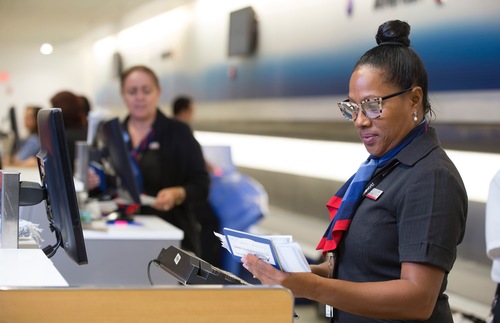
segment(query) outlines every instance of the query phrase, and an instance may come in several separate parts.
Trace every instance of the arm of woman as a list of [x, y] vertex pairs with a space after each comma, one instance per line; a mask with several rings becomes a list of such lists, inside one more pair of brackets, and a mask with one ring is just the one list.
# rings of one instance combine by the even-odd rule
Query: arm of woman
[[425, 264], [411, 263], [402, 263], [402, 270], [400, 279], [390, 281], [359, 283], [325, 278], [315, 273], [286, 273], [278, 270], [253, 255], [248, 255], [242, 258], [243, 266], [264, 284], [281, 285], [291, 290], [295, 297], [305, 297], [350, 313], [363, 316], [384, 319], [402, 319], [425, 320], [432, 314], [445, 273], [443, 269]]
[[431, 316], [436, 303], [445, 273], [442, 269], [431, 265], [407, 262], [402, 264], [401, 279], [382, 282], [357, 283], [338, 280], [331, 280], [329, 287], [321, 289], [321, 287], [312, 290], [313, 294], [311, 296], [324, 303], [347, 312], [363, 316], [384, 319], [400, 319], [423, 320], [427, 319]]
[[173, 187], [165, 188], [159, 191], [156, 197], [156, 199], [152, 207], [153, 207], [161, 211], [167, 211], [174, 207], [174, 206], [179, 205], [183, 203], [186, 197], [186, 192], [183, 186], [179, 186], [177, 187]]

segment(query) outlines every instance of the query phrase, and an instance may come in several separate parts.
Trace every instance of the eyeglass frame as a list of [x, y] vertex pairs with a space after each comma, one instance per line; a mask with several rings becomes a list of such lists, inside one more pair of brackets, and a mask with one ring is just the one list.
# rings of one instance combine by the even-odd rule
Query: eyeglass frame
[[[393, 97], [398, 96], [407, 92], [411, 91], [416, 87], [412, 87], [401, 91], [381, 97], [375, 98], [369, 98], [361, 101], [359, 104], [352, 102], [348, 99], [337, 103], [338, 106], [343, 116], [348, 120], [353, 122], [356, 120], [360, 110], [365, 116], [371, 120], [375, 119], [380, 118], [383, 110], [382, 103], [383, 100], [389, 99]], [[366, 112], [363, 108], [363, 104], [369, 102], [378, 102], [379, 110], [379, 114], [374, 117], [369, 117]], [[355, 107], [352, 114], [353, 116], [356, 115], [356, 117], [351, 119], [347, 117], [342, 106], [345, 103], [349, 103]]]

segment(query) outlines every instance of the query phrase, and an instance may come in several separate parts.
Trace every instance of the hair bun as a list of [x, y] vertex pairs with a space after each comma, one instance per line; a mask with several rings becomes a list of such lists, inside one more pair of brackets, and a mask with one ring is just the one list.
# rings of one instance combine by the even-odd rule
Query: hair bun
[[376, 37], [375, 37], [378, 45], [384, 45], [388, 44], [395, 45], [402, 45], [408, 47], [410, 46], [410, 38], [409, 40], [410, 29], [411, 29], [409, 24], [403, 21], [397, 20], [391, 20], [393, 21], [388, 21], [379, 26]]

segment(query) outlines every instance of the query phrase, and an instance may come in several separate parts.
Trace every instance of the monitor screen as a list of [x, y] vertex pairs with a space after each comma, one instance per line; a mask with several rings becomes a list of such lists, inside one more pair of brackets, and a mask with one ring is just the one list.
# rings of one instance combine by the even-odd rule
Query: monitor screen
[[255, 52], [257, 45], [257, 21], [255, 13], [251, 7], [247, 7], [230, 13], [228, 54], [229, 56], [246, 55], [250, 55]]
[[141, 203], [140, 195], [141, 191], [137, 182], [136, 174], [138, 170], [133, 168], [132, 164], [131, 155], [128, 150], [124, 138], [124, 132], [118, 118], [114, 118], [101, 124], [97, 132], [96, 141], [97, 147], [101, 154], [105, 171], [115, 177], [117, 193], [118, 197], [126, 203], [137, 204]]
[[12, 137], [12, 142], [9, 154], [11, 157], [15, 155], [19, 148], [20, 142], [19, 132], [18, 128], [16, 110], [14, 106], [12, 106], [9, 110], [9, 117], [11, 130], [13, 138]]
[[68, 256], [78, 264], [86, 264], [88, 260], [85, 245], [72, 172], [61, 109], [57, 108], [43, 108], [37, 116], [41, 148], [37, 156], [41, 183], [47, 192], [45, 200], [47, 215], [50, 224], [51, 230], [55, 232], [57, 242], [55, 246], [49, 246], [43, 249], [50, 258], [60, 246], [64, 248]]

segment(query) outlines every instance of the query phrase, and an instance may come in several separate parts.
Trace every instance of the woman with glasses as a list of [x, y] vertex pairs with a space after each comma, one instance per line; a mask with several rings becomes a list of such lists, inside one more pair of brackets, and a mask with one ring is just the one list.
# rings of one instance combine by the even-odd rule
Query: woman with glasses
[[279, 284], [291, 290], [295, 297], [305, 297], [326, 305], [326, 313], [332, 322], [378, 322], [388, 320], [395, 322], [423, 321], [444, 323], [453, 321], [445, 290], [447, 285], [447, 277], [456, 259], [457, 247], [464, 235], [468, 203], [465, 188], [459, 173], [440, 145], [436, 132], [428, 123], [432, 112], [428, 99], [428, 87], [426, 71], [418, 55], [410, 46], [410, 26], [405, 22], [394, 20], [381, 25], [376, 36], [377, 46], [367, 51], [356, 64], [350, 79], [348, 99], [338, 104], [343, 115], [352, 122], [369, 155], [356, 172], [327, 203], [331, 221], [317, 248], [323, 251], [326, 260], [318, 265], [311, 265], [311, 273], [287, 273], [279, 271], [253, 255], [242, 257], [243, 265], [264, 284]]

